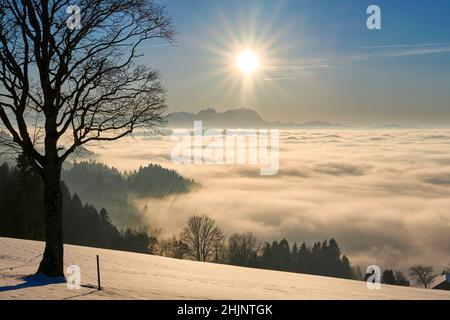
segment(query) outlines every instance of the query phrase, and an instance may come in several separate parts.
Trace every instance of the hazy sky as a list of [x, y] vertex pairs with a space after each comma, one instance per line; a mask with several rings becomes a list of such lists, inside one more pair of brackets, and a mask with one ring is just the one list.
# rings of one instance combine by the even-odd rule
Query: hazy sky
[[[156, 42], [148, 43], [144, 50], [144, 62], [160, 69], [168, 92], [169, 112], [184, 110], [195, 111], [207, 107], [214, 107], [219, 110], [241, 107], [256, 109], [265, 119], [304, 121], [317, 119], [355, 124], [394, 123], [407, 124], [450, 124], [450, 6], [450, 2], [446, 0], [427, 1], [423, 0], [371, 1], [343, 0], [339, 1], [295, 0], [276, 1], [270, 0], [247, 1], [243, 0], [159, 0], [166, 5], [178, 31], [176, 47], [166, 46]], [[236, 55], [246, 49], [252, 50], [260, 57], [260, 68], [250, 76], [244, 76], [235, 66]], [[382, 30], [367, 30], [367, 8], [371, 3], [381, 7]]]

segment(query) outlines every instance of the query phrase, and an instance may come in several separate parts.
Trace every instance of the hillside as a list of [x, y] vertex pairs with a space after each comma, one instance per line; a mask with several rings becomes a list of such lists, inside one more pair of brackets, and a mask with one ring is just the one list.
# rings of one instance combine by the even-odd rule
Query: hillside
[[[450, 299], [450, 292], [403, 287], [383, 286], [381, 290], [368, 290], [364, 282], [282, 272], [254, 269], [181, 260], [149, 255], [69, 245], [65, 246], [65, 265], [76, 264], [81, 267], [82, 288], [78, 290], [68, 290], [64, 282], [49, 284], [41, 279], [24, 281], [21, 277], [31, 274], [36, 270], [39, 259], [38, 255], [43, 251], [44, 243], [33, 241], [4, 238], [0, 238], [0, 299], [237, 299], [390, 299]], [[101, 266], [101, 275], [104, 291], [95, 291], [96, 280], [95, 255], [100, 254]], [[20, 266], [10, 271], [11, 266]]]
[[137, 170], [129, 173], [126, 176], [117, 170], [104, 164], [93, 161], [83, 161], [74, 164], [71, 168], [62, 172], [62, 179], [67, 185], [71, 193], [75, 193], [84, 201], [93, 205], [98, 209], [105, 208], [108, 212], [113, 222], [121, 227], [125, 227], [138, 225], [142, 223], [139, 209], [132, 201], [133, 198], [162, 198], [170, 195], [187, 193], [200, 185], [193, 180], [186, 178], [178, 174], [176, 171], [164, 168], [158, 165], [150, 164], [145, 167], [141, 167]]

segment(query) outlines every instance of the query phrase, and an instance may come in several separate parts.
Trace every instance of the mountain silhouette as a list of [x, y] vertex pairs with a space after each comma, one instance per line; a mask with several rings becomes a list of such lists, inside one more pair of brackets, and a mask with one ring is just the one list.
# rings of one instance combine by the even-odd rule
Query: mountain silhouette
[[207, 108], [196, 113], [184, 112], [178, 112], [172, 113], [167, 116], [168, 124], [168, 128], [193, 128], [194, 121], [202, 121], [203, 128], [289, 128], [308, 128], [315, 127], [319, 128], [338, 127], [343, 127], [343, 125], [320, 121], [312, 121], [299, 124], [291, 122], [279, 122], [281, 121], [271, 122], [265, 121], [256, 111], [247, 108], [233, 109], [222, 112], [218, 112], [213, 108]]

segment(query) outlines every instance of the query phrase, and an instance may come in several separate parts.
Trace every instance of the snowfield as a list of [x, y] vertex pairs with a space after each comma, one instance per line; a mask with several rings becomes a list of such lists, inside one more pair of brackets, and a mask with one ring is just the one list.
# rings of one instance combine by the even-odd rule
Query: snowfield
[[[13, 239], [0, 237], [0, 299], [214, 299], [231, 299], [235, 300], [254, 299], [450, 299], [450, 292], [383, 285], [381, 290], [368, 290], [365, 282], [291, 273], [255, 269], [174, 259], [157, 256], [70, 245], [65, 246], [65, 266], [74, 264], [81, 268], [81, 289], [69, 290], [64, 282], [50, 283], [45, 279], [23, 278], [36, 272], [44, 246], [44, 242]], [[100, 255], [102, 290], [97, 292], [96, 287], [96, 254]]]

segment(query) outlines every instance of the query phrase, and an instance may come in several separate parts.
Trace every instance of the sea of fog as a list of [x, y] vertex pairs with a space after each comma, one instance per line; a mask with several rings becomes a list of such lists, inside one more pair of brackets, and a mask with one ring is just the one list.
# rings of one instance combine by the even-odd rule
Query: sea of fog
[[171, 153], [177, 142], [172, 140], [170, 135], [160, 136], [141, 136], [110, 143], [101, 149], [94, 149], [99, 155], [99, 160], [122, 171], [133, 170], [151, 163], [158, 163], [165, 167], [174, 168], [184, 176], [192, 178], [201, 183], [202, 188], [197, 191], [160, 200], [141, 200], [138, 204], [141, 209], [147, 205], [145, 220], [154, 227], [162, 228], [164, 236], [179, 232], [189, 217], [194, 214], [205, 214], [215, 218], [228, 234], [235, 232], [251, 231], [263, 240], [271, 241], [286, 238], [290, 241], [315, 241], [335, 237], [353, 263], [365, 268], [372, 263], [384, 267], [404, 269], [415, 263], [431, 264], [440, 269], [450, 261], [450, 129], [398, 130], [308, 129], [304, 130], [280, 130], [279, 159], [279, 172], [273, 176], [261, 176], [258, 165], [182, 165], [172, 163]]

